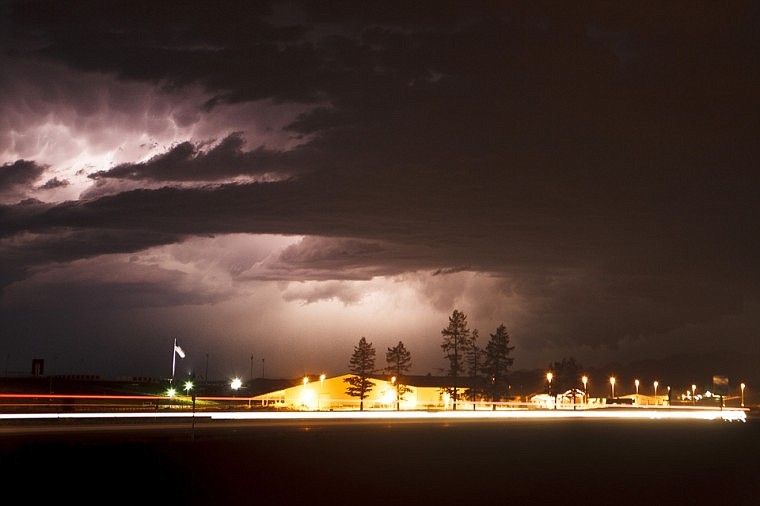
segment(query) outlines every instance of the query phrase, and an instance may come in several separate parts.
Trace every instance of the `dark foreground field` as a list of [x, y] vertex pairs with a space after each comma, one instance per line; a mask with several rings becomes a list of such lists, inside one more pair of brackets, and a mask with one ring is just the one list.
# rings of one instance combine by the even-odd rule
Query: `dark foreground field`
[[149, 430], [97, 430], [25, 434], [0, 434], [0, 457], [4, 497], [16, 496], [18, 504], [52, 504], [51, 499], [75, 504], [278, 505], [462, 505], [466, 504], [597, 505], [760, 505], [760, 425], [756, 419], [746, 423], [653, 421], [542, 420], [433, 423], [408, 421], [380, 422], [262, 422], [198, 424], [193, 432], [187, 422]]

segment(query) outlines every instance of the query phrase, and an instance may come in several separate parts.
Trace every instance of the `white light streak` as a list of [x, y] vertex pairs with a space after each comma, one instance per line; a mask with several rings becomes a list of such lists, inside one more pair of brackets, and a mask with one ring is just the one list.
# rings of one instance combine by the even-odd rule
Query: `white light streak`
[[12, 413], [0, 414], [0, 420], [80, 419], [111, 419], [122, 418], [127, 419], [150, 418], [192, 418], [215, 420], [378, 420], [408, 419], [436, 421], [445, 420], [499, 420], [536, 419], [604, 419], [633, 420], [717, 420], [746, 422], [747, 417], [745, 409], [729, 408], [718, 409], [669, 407], [671, 408], [650, 409], [634, 408], [629, 409], [613, 408], [599, 408], [583, 410], [527, 410], [521, 409], [489, 411], [394, 411], [300, 411], [296, 412], [260, 411], [216, 411], [182, 412], [76, 413]]

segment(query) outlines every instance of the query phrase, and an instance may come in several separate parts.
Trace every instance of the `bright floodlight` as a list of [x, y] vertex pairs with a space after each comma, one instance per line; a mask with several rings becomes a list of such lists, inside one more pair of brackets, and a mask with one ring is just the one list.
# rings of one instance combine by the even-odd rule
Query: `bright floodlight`
[[237, 390], [241, 388], [242, 384], [242, 383], [241, 379], [237, 378], [234, 378], [231, 382], [231, 384], [230, 385], [233, 390]]

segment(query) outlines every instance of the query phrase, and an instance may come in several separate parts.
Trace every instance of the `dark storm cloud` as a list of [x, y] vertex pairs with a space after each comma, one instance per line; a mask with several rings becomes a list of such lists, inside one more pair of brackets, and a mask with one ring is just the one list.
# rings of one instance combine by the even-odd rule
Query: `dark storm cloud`
[[[207, 3], [194, 10], [171, 3], [62, 4], [57, 2], [14, 3], [13, 25], [23, 39], [36, 41], [22, 52], [29, 58], [43, 57], [83, 70], [114, 73], [123, 79], [160, 83], [169, 89], [201, 84], [213, 98], [206, 106], [262, 99], [311, 103], [316, 106], [287, 126], [293, 134], [307, 136], [304, 144], [284, 154], [262, 148], [245, 152], [242, 137], [234, 134], [208, 150], [205, 138], [186, 142], [147, 162], [125, 164], [94, 174], [93, 179], [157, 182], [226, 182], [230, 177], [287, 174], [287, 180], [190, 188], [141, 189], [55, 205], [19, 205], [0, 208], [0, 231], [15, 259], [35, 250], [31, 263], [63, 259], [50, 245], [60, 240], [67, 260], [105, 253], [100, 231], [122, 236], [107, 251], [127, 251], [195, 234], [264, 233], [312, 236], [244, 275], [257, 279], [358, 280], [421, 269], [447, 276], [464, 267], [503, 279], [502, 289], [528, 299], [533, 338], [597, 344], [669, 330], [739, 312], [747, 299], [758, 297], [758, 144], [755, 137], [760, 130], [758, 8], [748, 1], [725, 5], [702, 3], [591, 4], [580, 6], [450, 3], [416, 4], [295, 3], [294, 11], [284, 17], [268, 4]], [[343, 284], [290, 291], [289, 300], [315, 301], [335, 297], [350, 303], [361, 297]]]
[[69, 181], [65, 179], [61, 180], [56, 177], [50, 179], [38, 188], [45, 190], [60, 188], [70, 185]]
[[13, 163], [7, 163], [0, 166], [0, 201], [17, 201], [26, 197], [32, 189], [37, 180], [40, 178], [47, 168], [32, 161], [22, 160], [18, 160]]
[[46, 57], [67, 62], [78, 69], [114, 73], [128, 79], [162, 82], [171, 87], [200, 83], [229, 101], [253, 100], [272, 96], [282, 100], [313, 100], [313, 95], [304, 92], [301, 82], [318, 73], [312, 47], [305, 42], [293, 43], [304, 34], [301, 27], [276, 27], [262, 19], [271, 12], [267, 2], [201, 2], [190, 5], [183, 1], [153, 2], [110, 2], [106, 4], [87, 1], [77, 1], [64, 4], [54, 1], [15, 2], [12, 7], [12, 20], [18, 37], [36, 40], [33, 50]]
[[285, 157], [278, 153], [262, 148], [253, 151], [243, 152], [245, 141], [240, 133], [233, 133], [223, 139], [216, 145], [206, 151], [201, 150], [202, 146], [195, 145], [190, 142], [183, 142], [163, 154], [155, 156], [147, 162], [135, 164], [121, 164], [109, 170], [96, 172], [88, 176], [94, 179], [103, 179], [108, 178], [153, 181], [211, 181], [226, 180], [240, 176], [253, 176], [273, 173], [281, 177], [289, 172]]

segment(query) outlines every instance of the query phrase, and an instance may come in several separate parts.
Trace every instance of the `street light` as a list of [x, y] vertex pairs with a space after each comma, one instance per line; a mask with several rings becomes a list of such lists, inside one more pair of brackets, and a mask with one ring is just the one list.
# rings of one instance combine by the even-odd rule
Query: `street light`
[[635, 383], [636, 396], [638, 397], [639, 392], [639, 388], [640, 382], [638, 379], [635, 379], [634, 383]]
[[615, 398], [615, 381], [616, 381], [615, 377], [610, 377], [611, 391], [611, 397], [614, 398]]
[[657, 380], [655, 380], [653, 384], [654, 386], [654, 402], [656, 406], [657, 404], [657, 388], [659, 384]]
[[[194, 393], [192, 399], [192, 426], [191, 439], [194, 440], [195, 416], [195, 406], [196, 398]], [[193, 388], [193, 381], [187, 381], [183, 384], [186, 391], [186, 395], [189, 395], [190, 390]]]
[[242, 381], [238, 378], [234, 378], [231, 382], [230, 384], [232, 391], [236, 391], [240, 389], [242, 385]]
[[320, 410], [321, 408], [320, 404], [324, 382], [326, 376], [324, 373], [320, 375], [320, 391], [317, 398], [317, 410]]
[[546, 376], [548, 387], [548, 395], [551, 396], [552, 394], [552, 389], [551, 384], [553, 376], [553, 373], [551, 372], [547, 372]]
[[741, 391], [741, 407], [744, 407], [745, 405], [745, 396], [744, 398], [745, 392], [745, 383], [742, 382], [740, 385]]
[[307, 393], [308, 393], [306, 386], [309, 382], [309, 380], [308, 376], [304, 376], [303, 381], [302, 379], [303, 385], [302, 396], [301, 405], [306, 409], [310, 409], [309, 405], [307, 403], [308, 397]]
[[588, 392], [587, 387], [588, 377], [584, 375], [583, 377], [582, 375], [582, 381], [584, 388], [584, 398], [586, 403], [588, 403]]
[[691, 386], [692, 398], [692, 402], [694, 406], [696, 403], [695, 392], [696, 386], [697, 385], [693, 384]]
[[400, 409], [399, 389], [399, 385], [397, 384], [397, 380], [396, 376], [392, 376], [391, 381], [392, 385], [395, 387], [396, 393], [396, 410], [399, 411]]

